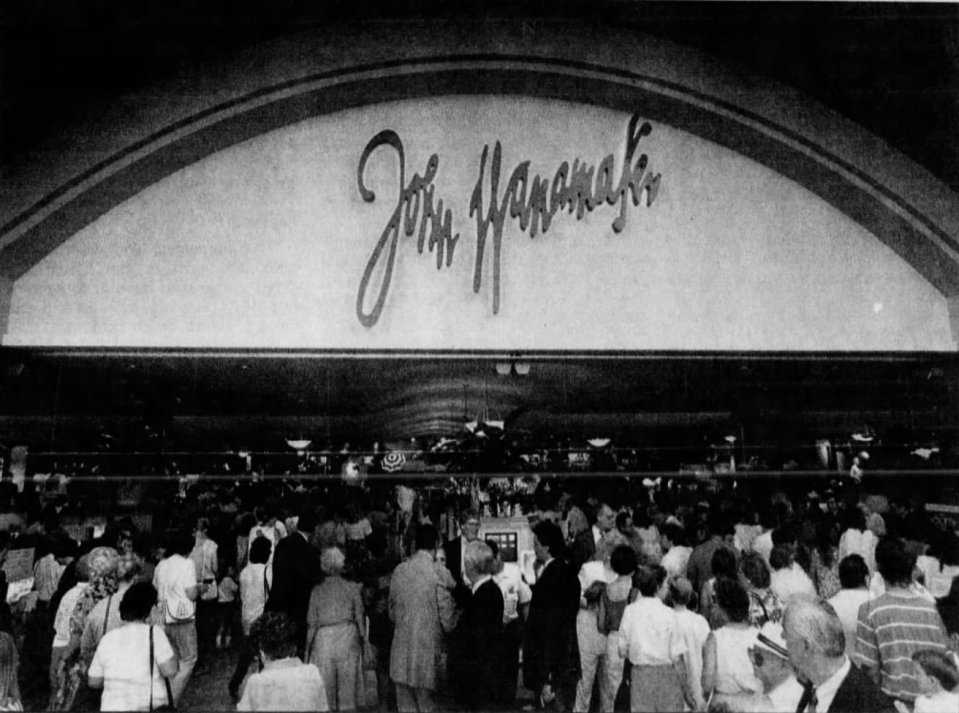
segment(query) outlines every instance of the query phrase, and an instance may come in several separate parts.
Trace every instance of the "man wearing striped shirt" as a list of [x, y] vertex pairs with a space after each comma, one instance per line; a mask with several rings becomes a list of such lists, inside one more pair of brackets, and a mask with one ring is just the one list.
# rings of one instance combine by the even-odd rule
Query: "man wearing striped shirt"
[[885, 694], [895, 699], [911, 704], [920, 693], [915, 667], [911, 660], [913, 653], [922, 650], [946, 651], [949, 641], [944, 625], [935, 605], [919, 594], [912, 585], [912, 575], [916, 558], [908, 553], [903, 540], [885, 536], [877, 546], [875, 554], [878, 571], [886, 582], [886, 593], [859, 606], [855, 660], [878, 683]]

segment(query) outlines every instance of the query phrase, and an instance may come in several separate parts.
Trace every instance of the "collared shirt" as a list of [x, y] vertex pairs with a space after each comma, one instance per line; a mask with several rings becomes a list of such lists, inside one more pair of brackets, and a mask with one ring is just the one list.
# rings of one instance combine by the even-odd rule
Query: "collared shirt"
[[679, 631], [675, 613], [656, 597], [641, 597], [633, 603], [627, 606], [620, 627], [620, 653], [635, 665], [646, 665], [651, 666], [670, 665], [686, 652], [685, 645]]
[[851, 663], [848, 657], [844, 656], [844, 663], [832, 676], [820, 685], [816, 687], [816, 697], [818, 701], [817, 710], [821, 713], [827, 713], [838, 690], [848, 674], [851, 668]]
[[475, 594], [478, 589], [484, 584], [488, 581], [490, 581], [493, 579], [491, 575], [487, 574], [479, 577], [477, 581], [472, 584], [472, 593]]
[[[784, 713], [794, 713], [797, 709], [804, 690], [802, 685], [798, 680], [794, 674], [790, 676], [769, 693], [767, 696], [770, 701], [772, 706], [771, 710]], [[822, 708], [823, 712], [827, 709]]]

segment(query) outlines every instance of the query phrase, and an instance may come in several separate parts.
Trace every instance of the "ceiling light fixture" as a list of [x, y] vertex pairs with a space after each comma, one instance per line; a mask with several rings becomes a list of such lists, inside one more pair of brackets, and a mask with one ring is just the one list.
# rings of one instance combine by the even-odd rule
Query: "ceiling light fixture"
[[519, 376], [525, 376], [529, 374], [531, 366], [529, 361], [520, 360], [518, 353], [510, 356], [511, 361], [502, 361], [495, 364], [496, 372], [501, 376], [507, 376], [514, 373]]

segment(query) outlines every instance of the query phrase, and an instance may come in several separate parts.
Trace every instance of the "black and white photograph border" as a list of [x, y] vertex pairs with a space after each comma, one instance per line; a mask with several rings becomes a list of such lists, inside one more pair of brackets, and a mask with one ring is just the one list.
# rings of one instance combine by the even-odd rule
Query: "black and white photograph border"
[[[392, 570], [382, 562], [416, 562], [416, 529], [434, 528], [450, 570], [450, 609], [475, 631], [461, 526], [478, 517], [480, 538], [497, 544], [499, 566], [533, 588], [543, 566], [537, 523], [556, 519], [578, 566], [578, 527], [610, 507], [629, 531], [657, 535], [635, 549], [643, 567], [654, 570], [663, 554], [659, 537], [679, 522], [694, 539], [729, 521], [745, 554], [761, 521], [796, 536], [792, 557], [812, 574], [821, 521], [845, 529], [851, 511], [906, 541], [922, 563], [944, 555], [959, 520], [959, 3], [642, 2], [638, 0], [344, 2], [9, 1], [0, 13], [0, 551], [4, 552], [0, 622], [19, 658], [19, 676], [0, 671], [0, 708], [16, 693], [25, 709], [98, 709], [101, 694], [87, 685], [90, 659], [51, 669], [60, 566], [80, 553], [96, 582], [114, 582], [130, 557], [149, 572], [181, 533], [193, 537], [198, 580], [239, 580], [249, 564], [249, 535], [271, 511], [295, 531], [297, 516], [317, 526], [307, 535], [319, 577], [321, 548], [339, 544], [346, 562], [322, 561], [363, 586], [366, 691], [361, 702], [325, 683], [330, 705], [397, 710], [388, 653], [375, 648]], [[195, 637], [201, 660], [172, 690], [180, 710], [234, 710], [244, 690], [234, 683], [250, 629], [198, 594]], [[513, 701], [463, 695], [463, 643], [443, 633], [435, 705], [458, 710], [573, 705], [568, 683], [527, 689], [517, 660]], [[919, 584], [956, 609], [959, 591], [927, 569]], [[323, 628], [296, 632], [298, 655], [306, 660]], [[219, 565], [204, 560], [208, 539], [219, 545]], [[506, 598], [507, 609], [522, 619], [528, 602]], [[602, 705], [598, 679], [586, 705]], [[942, 616], [952, 634], [959, 616]]]

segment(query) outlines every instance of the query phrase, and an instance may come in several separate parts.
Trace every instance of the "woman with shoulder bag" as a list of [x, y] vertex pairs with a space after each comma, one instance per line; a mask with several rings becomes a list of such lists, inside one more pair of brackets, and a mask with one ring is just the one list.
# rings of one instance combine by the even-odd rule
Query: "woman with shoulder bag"
[[163, 615], [164, 631], [179, 662], [178, 672], [171, 682], [174, 703], [178, 702], [189, 681], [197, 660], [197, 636], [195, 620], [196, 601], [206, 587], [197, 583], [195, 565], [188, 557], [194, 546], [194, 536], [188, 531], [175, 531], [169, 534], [169, 545], [166, 551], [167, 557], [157, 565], [154, 575], [154, 582]]
[[137, 711], [172, 710], [174, 705], [170, 679], [178, 673], [178, 663], [172, 647], [162, 628], [149, 625], [148, 620], [157, 599], [157, 590], [149, 582], [137, 582], [128, 589], [119, 603], [120, 616], [124, 625], [107, 632], [99, 643], [88, 673], [88, 683], [93, 688], [103, 688], [100, 711]]

